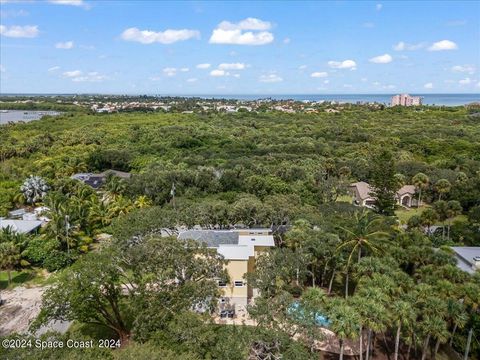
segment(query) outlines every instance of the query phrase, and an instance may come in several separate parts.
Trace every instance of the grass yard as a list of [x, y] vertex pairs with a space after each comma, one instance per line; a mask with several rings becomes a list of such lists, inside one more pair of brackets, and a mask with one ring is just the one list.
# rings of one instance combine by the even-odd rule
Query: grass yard
[[22, 285], [22, 286], [43, 285], [49, 283], [50, 276], [46, 271], [41, 269], [34, 268], [26, 270], [18, 271], [11, 271], [12, 284], [8, 285], [8, 274], [5, 270], [0, 272], [0, 289], [14, 288], [14, 287]]
[[351, 204], [352, 202], [352, 196], [350, 195], [341, 195], [337, 197], [336, 202], [346, 202]]
[[[406, 224], [411, 217], [415, 215], [416, 215], [420, 216], [422, 212], [426, 209], [430, 207], [429, 205], [425, 205], [419, 208], [412, 208], [408, 210], [404, 208], [400, 208], [395, 211], [395, 214], [399, 220], [401, 224]], [[466, 222], [468, 219], [466, 215], [458, 215], [452, 219], [452, 224], [456, 222]], [[441, 222], [437, 222], [435, 225], [441, 226], [442, 224]]]

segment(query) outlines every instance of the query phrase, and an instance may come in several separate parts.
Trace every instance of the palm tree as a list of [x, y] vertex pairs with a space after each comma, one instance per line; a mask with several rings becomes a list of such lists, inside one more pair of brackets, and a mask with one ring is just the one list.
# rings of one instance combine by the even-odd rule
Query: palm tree
[[[472, 319], [474, 314], [478, 313], [480, 306], [480, 286], [473, 282], [464, 284], [463, 288], [465, 296], [464, 299], [464, 303], [469, 311], [468, 312], [470, 315], [470, 320]], [[468, 360], [469, 350], [470, 352], [471, 341], [473, 334], [473, 320], [471, 322], [468, 334], [467, 342], [464, 354], [464, 360]]]
[[385, 289], [380, 290], [381, 288], [374, 286], [365, 285], [357, 292], [356, 296], [366, 299], [362, 304], [361, 317], [361, 323], [366, 328], [367, 332], [366, 360], [369, 360], [371, 355], [372, 341], [372, 335], [375, 333], [379, 333], [384, 332], [387, 328], [387, 324], [389, 321], [389, 315], [385, 305], [391, 300], [384, 290]]
[[392, 305], [391, 309], [391, 313], [392, 317], [396, 324], [397, 328], [395, 340], [395, 347], [394, 360], [398, 360], [400, 339], [401, 330], [403, 325], [409, 326], [414, 322], [416, 317], [415, 312], [413, 308], [409, 302], [401, 300], [396, 300]]
[[442, 195], [447, 193], [449, 192], [451, 188], [451, 184], [448, 180], [444, 179], [439, 179], [435, 184], [435, 190], [438, 192], [439, 196], [439, 200], [441, 200]]
[[467, 315], [465, 311], [465, 307], [463, 303], [454, 299], [447, 299], [447, 307], [448, 317], [450, 321], [453, 326], [452, 332], [450, 338], [450, 346], [452, 346], [454, 338], [457, 328], [461, 329], [465, 326], [468, 319]]
[[424, 190], [428, 188], [429, 184], [429, 180], [428, 176], [423, 173], [418, 173], [412, 178], [413, 183], [418, 190], [419, 192], [418, 202], [417, 207], [420, 207], [421, 205], [422, 190]]
[[442, 239], [446, 238], [445, 237], [445, 222], [448, 218], [449, 216], [448, 205], [446, 201], [442, 200], [439, 200], [433, 204], [433, 208], [437, 214], [438, 215], [438, 219], [442, 222]]
[[405, 175], [404, 175], [400, 173], [396, 173], [394, 176], [394, 179], [397, 185], [398, 190], [399, 189], [403, 187], [406, 183], [406, 179]]
[[341, 250], [347, 247], [351, 248], [346, 267], [346, 274], [345, 297], [348, 298], [348, 291], [349, 269], [352, 257], [356, 252], [358, 257], [358, 261], [360, 261], [362, 254], [362, 249], [368, 249], [372, 252], [378, 252], [382, 251], [381, 242], [389, 236], [388, 233], [377, 230], [384, 220], [380, 215], [372, 213], [366, 210], [354, 213], [353, 226], [350, 228], [338, 227], [346, 233], [345, 241], [337, 247], [337, 251]]
[[137, 208], [145, 208], [151, 206], [152, 204], [151, 200], [146, 196], [144, 195], [137, 197], [134, 202], [134, 206]]
[[20, 252], [17, 246], [12, 242], [2, 242], [0, 245], [0, 269], [7, 270], [8, 280], [8, 285], [10, 285], [12, 281], [11, 275], [11, 271], [13, 271], [20, 263], [21, 257]]
[[341, 299], [334, 299], [330, 307], [330, 311], [328, 313], [328, 318], [330, 322], [330, 329], [337, 335], [340, 345], [340, 355], [339, 360], [343, 360], [344, 352], [344, 343], [345, 339], [356, 339], [359, 333], [359, 329], [360, 317], [354, 308]]
[[447, 204], [448, 209], [447, 210], [447, 218], [448, 222], [447, 233], [447, 238], [450, 239], [450, 234], [451, 222], [454, 217], [461, 214], [463, 209], [462, 208], [461, 203], [455, 200], [449, 200]]
[[423, 226], [427, 226], [428, 235], [430, 235], [430, 230], [431, 226], [435, 224], [438, 219], [438, 215], [435, 210], [431, 208], [427, 208], [421, 213], [420, 218], [421, 222]]
[[458, 174], [457, 175], [455, 181], [456, 184], [464, 184], [468, 181], [468, 177], [464, 172], [460, 171], [456, 173]]
[[104, 199], [106, 202], [114, 201], [123, 194], [126, 190], [126, 184], [124, 180], [117, 176], [109, 175], [111, 176], [108, 176], [105, 183], [103, 187], [106, 192], [106, 197], [105, 195]]
[[421, 360], [425, 360], [427, 353], [429, 342], [431, 337], [436, 338], [436, 343], [433, 358], [436, 356], [440, 343], [445, 342], [448, 338], [448, 332], [446, 322], [442, 317], [433, 315], [434, 316], [427, 316], [422, 325], [422, 330], [426, 336], [423, 343]]

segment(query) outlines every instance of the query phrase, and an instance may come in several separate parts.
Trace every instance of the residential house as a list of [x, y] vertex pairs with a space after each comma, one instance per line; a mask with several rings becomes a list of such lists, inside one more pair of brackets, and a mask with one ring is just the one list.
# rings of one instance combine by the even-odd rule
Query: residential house
[[466, 272], [470, 274], [474, 274], [475, 272], [480, 270], [480, 247], [450, 247], [454, 251], [457, 262], [457, 267]]
[[25, 234], [31, 233], [36, 231], [39, 229], [43, 222], [42, 220], [28, 220], [6, 219], [0, 219], [0, 230], [4, 229], [9, 228], [13, 231], [18, 233]]
[[[375, 202], [375, 198], [373, 194], [374, 190], [368, 183], [362, 181], [360, 182], [352, 183], [350, 186], [350, 191], [353, 197], [353, 202], [355, 205], [373, 208]], [[397, 204], [401, 206], [409, 208], [417, 204], [417, 200], [415, 198], [416, 190], [414, 185], [405, 185], [395, 193], [395, 197]]]
[[271, 229], [237, 229], [233, 230], [189, 230], [181, 232], [177, 238], [185, 240], [192, 239], [205, 244], [208, 248], [213, 248], [227, 260], [226, 269], [230, 279], [228, 283], [222, 280], [218, 280], [218, 285], [222, 290], [221, 304], [229, 304], [238, 309], [244, 309], [247, 304], [257, 295], [257, 291], [250, 286], [244, 278], [245, 274], [251, 273], [254, 269], [256, 259], [264, 252], [270, 248], [275, 246], [273, 235]]
[[129, 179], [132, 175], [129, 173], [110, 169], [98, 174], [90, 173], [78, 173], [71, 176], [71, 178], [77, 180], [81, 181], [95, 189], [99, 189], [105, 182], [108, 176], [115, 176], [119, 177], [123, 179]]

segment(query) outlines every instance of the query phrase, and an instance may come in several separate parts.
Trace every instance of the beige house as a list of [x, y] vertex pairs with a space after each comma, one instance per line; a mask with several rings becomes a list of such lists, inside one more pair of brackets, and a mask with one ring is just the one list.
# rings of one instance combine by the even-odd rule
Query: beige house
[[269, 248], [275, 246], [273, 235], [271, 229], [243, 229], [239, 230], [188, 230], [180, 233], [178, 239], [192, 239], [206, 244], [207, 247], [216, 249], [227, 261], [226, 267], [230, 280], [228, 283], [218, 279], [218, 286], [221, 288], [223, 295], [219, 301], [223, 304], [230, 304], [243, 309], [256, 295], [256, 291], [248, 285], [244, 278], [244, 275], [254, 270], [256, 258], [263, 252]]
[[[362, 181], [350, 184], [350, 191], [353, 198], [353, 203], [356, 205], [371, 208], [373, 208], [375, 203], [375, 198], [373, 194], [373, 190], [371, 186], [367, 183]], [[416, 194], [415, 185], [405, 185], [397, 191], [395, 197], [398, 205], [409, 208], [417, 204], [417, 200], [414, 195]]]

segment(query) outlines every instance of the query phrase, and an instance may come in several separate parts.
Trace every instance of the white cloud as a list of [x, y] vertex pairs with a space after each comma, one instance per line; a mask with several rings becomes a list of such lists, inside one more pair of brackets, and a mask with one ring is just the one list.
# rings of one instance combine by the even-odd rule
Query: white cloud
[[196, 68], [201, 69], [207, 69], [211, 67], [211, 64], [207, 63], [204, 63], [196, 65]]
[[243, 63], [221, 63], [220, 65], [219, 63], [218, 69], [225, 70], [242, 70], [246, 68], [246, 65]]
[[53, 4], [62, 5], [66, 5], [82, 7], [86, 7], [88, 5], [82, 0], [49, 0], [48, 2]]
[[342, 61], [329, 61], [328, 64], [331, 68], [340, 69], [348, 69], [355, 70], [356, 68], [356, 62], [352, 60], [346, 60]]
[[53, 72], [60, 69], [60, 66], [54, 66], [50, 68], [49, 67], [48, 72]]
[[228, 75], [228, 73], [223, 70], [215, 69], [210, 72], [210, 75], [214, 77], [219, 77]]
[[459, 80], [459, 84], [462, 85], [467, 85], [472, 83], [472, 81], [468, 76], [467, 78]]
[[186, 80], [187, 82], [192, 83], [197, 81], [199, 79], [195, 78], [190, 78]]
[[90, 72], [83, 76], [72, 77], [72, 81], [77, 82], [100, 82], [108, 78], [104, 75], [100, 74], [97, 72]]
[[[28, 12], [22, 9], [18, 10], [0, 10], [0, 17], [2, 18], [17, 17], [24, 16], [28, 16], [29, 14]], [[0, 4], [2, 1], [0, 0]]]
[[383, 8], [383, 5], [379, 3], [380, 4], [376, 4], [376, 10], [379, 11]]
[[437, 51], [454, 50], [458, 49], [458, 47], [456, 43], [452, 41], [448, 40], [442, 40], [432, 44], [428, 49], [430, 51]]
[[69, 71], [63, 72], [62, 76], [69, 78], [73, 78], [78, 77], [82, 75], [82, 72], [79, 70], [72, 70], [74, 71]]
[[466, 64], [468, 65], [457, 65], [452, 67], [451, 70], [454, 72], [465, 72], [469, 74], [474, 74], [476, 70], [475, 66]]
[[188, 67], [184, 67], [179, 69], [181, 73], [182, 72], [188, 72], [190, 69]]
[[391, 55], [387, 54], [383, 54], [369, 59], [370, 62], [380, 64], [384, 64], [392, 62], [393, 59]]
[[433, 83], [429, 82], [429, 83], [424, 84], [424, 88], [427, 89], [433, 89], [434, 85], [433, 87]]
[[60, 49], [72, 49], [74, 46], [74, 42], [72, 41], [68, 41], [66, 42], [60, 42], [55, 44], [55, 48]]
[[104, 75], [97, 72], [89, 72], [85, 74], [82, 71], [78, 70], [73, 70], [71, 71], [67, 71], [62, 73], [62, 76], [71, 80], [75, 82], [99, 82], [104, 80], [108, 77]]
[[260, 82], [271, 83], [279, 82], [283, 81], [283, 78], [282, 78], [276, 74], [270, 74], [266, 75], [261, 75], [259, 79]]
[[316, 78], [320, 78], [327, 77], [328, 75], [328, 73], [326, 72], [313, 72], [311, 75], [311, 77]]
[[232, 23], [228, 21], [223, 21], [214, 29], [210, 38], [209, 42], [213, 44], [224, 44], [247, 45], [264, 45], [270, 43], [275, 39], [272, 33], [267, 31], [272, 27], [271, 23], [269, 22], [254, 18], [248, 18], [236, 23]]
[[177, 69], [173, 67], [167, 67], [162, 70], [165, 75], [171, 77], [176, 75], [177, 71]]
[[425, 43], [411, 44], [401, 41], [399, 42], [393, 46], [393, 49], [396, 51], [403, 51], [407, 50], [408, 51], [412, 51], [420, 49], [424, 47], [425, 47]]
[[10, 26], [0, 25], [0, 35], [8, 37], [19, 38], [33, 38], [37, 37], [39, 33], [38, 26], [36, 25], [30, 25], [20, 26], [14, 25]]
[[129, 28], [123, 31], [121, 38], [126, 41], [132, 41], [139, 42], [143, 44], [161, 43], [162, 44], [171, 44], [179, 41], [183, 41], [188, 40], [194, 38], [199, 39], [200, 35], [199, 31], [195, 30], [184, 29], [178, 30], [168, 29], [164, 31], [157, 32], [148, 30], [140, 30], [134, 26], [133, 28]]
[[256, 18], [249, 17], [237, 23], [232, 23], [228, 21], [222, 21], [217, 27], [226, 30], [248, 30], [263, 31], [271, 29], [272, 26], [270, 22], [261, 20]]

